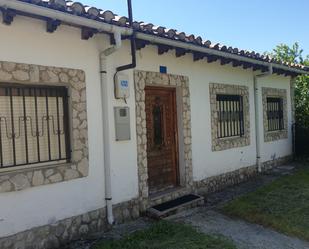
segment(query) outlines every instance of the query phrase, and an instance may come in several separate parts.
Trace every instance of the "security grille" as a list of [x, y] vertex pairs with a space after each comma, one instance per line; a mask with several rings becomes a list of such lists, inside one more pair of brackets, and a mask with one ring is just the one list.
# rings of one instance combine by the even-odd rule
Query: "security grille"
[[268, 131], [274, 131], [283, 130], [284, 128], [283, 108], [283, 100], [282, 98], [268, 97], [267, 100], [267, 115], [268, 127]]
[[243, 97], [239, 95], [217, 95], [217, 99], [218, 121], [218, 135], [217, 133], [218, 138], [222, 138], [238, 136], [244, 136], [244, 125], [243, 102]]
[[58, 87], [9, 85], [0, 84], [0, 168], [43, 163], [55, 161], [70, 161], [70, 152], [68, 114], [68, 100], [67, 89], [64, 87]]

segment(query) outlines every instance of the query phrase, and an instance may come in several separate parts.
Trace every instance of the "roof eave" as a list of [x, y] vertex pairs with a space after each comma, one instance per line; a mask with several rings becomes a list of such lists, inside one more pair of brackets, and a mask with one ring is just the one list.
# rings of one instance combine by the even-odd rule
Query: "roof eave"
[[127, 27], [121, 27], [117, 25], [112, 24], [103, 22], [81, 16], [76, 15], [59, 10], [49, 8], [31, 3], [14, 0], [0, 0], [0, 7], [4, 9], [12, 9], [17, 11], [21, 13], [25, 13], [34, 17], [40, 17], [49, 18], [53, 20], [58, 20], [68, 24], [72, 24], [81, 27], [86, 27], [98, 30], [100, 32], [106, 32], [111, 33], [118, 32], [124, 35], [132, 35], [132, 29]]
[[152, 34], [147, 34], [140, 32], [136, 32], [136, 37], [139, 39], [148, 41], [154, 44], [160, 44], [170, 46], [177, 48], [181, 48], [187, 50], [203, 53], [210, 55], [219, 56], [217, 57], [223, 58], [230, 59], [262, 66], [268, 67], [271, 65], [275, 68], [289, 72], [297, 74], [309, 74], [309, 71], [301, 69], [291, 67], [284, 65], [271, 62], [262, 61], [238, 55], [239, 54], [234, 54], [201, 46], [194, 44], [175, 40], [157, 36]]
[[254, 70], [262, 68], [262, 70], [266, 70], [271, 64], [279, 73], [281, 70], [281, 74], [299, 75], [300, 74], [309, 74], [309, 70], [305, 70], [299, 67], [281, 64], [271, 61], [266, 61], [262, 59], [251, 58], [247, 56], [230, 52], [219, 50], [221, 49], [211, 48], [206, 46], [172, 38], [164, 37], [154, 34], [150, 34], [128, 27], [121, 27], [112, 23], [107, 23], [103, 21], [94, 20], [83, 16], [74, 15], [66, 12], [18, 0], [0, 0], [0, 7], [7, 9], [13, 9], [22, 13], [26, 13], [33, 17], [43, 17], [55, 20], [59, 20], [64, 23], [81, 27], [81, 28], [86, 27], [97, 30], [98, 32], [109, 33], [119, 32], [124, 36], [129, 36], [135, 31], [137, 39], [145, 40], [153, 44], [160, 44], [190, 51], [194, 53], [200, 53], [210, 55], [214, 57], [218, 57], [221, 61], [225, 60], [228, 62], [223, 62], [222, 65], [226, 64], [230, 61], [234, 61], [242, 63], [246, 63], [250, 65], [254, 65]]

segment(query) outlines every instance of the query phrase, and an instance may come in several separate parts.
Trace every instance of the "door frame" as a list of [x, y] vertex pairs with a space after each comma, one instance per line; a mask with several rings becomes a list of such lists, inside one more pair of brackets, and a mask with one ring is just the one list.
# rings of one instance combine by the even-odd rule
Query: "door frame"
[[[193, 190], [192, 146], [191, 125], [191, 106], [190, 101], [189, 78], [185, 76], [169, 74], [164, 74], [156, 72], [136, 70], [134, 70], [134, 78], [135, 102], [136, 110], [135, 108], [137, 159], [138, 181], [140, 207], [141, 211], [145, 211], [150, 205], [159, 204], [167, 198], [174, 198], [182, 194], [187, 194]], [[147, 136], [145, 104], [145, 86], [170, 87], [176, 88], [177, 117], [178, 137], [178, 162], [180, 187], [155, 199], [149, 196], [148, 179], [147, 150]]]
[[[164, 91], [173, 93], [172, 94], [172, 108], [173, 122], [174, 136], [174, 140], [175, 142], [173, 146], [174, 148], [175, 166], [176, 167], [175, 172], [172, 173], [176, 175], [175, 176], [176, 180], [174, 188], [176, 188], [180, 186], [180, 175], [179, 154], [179, 141], [178, 132], [179, 134], [178, 127], [178, 118], [177, 97], [177, 91], [176, 86], [168, 86], [162, 87], [164, 86], [150, 85], [146, 85], [144, 90], [146, 94], [147, 90], [151, 91], [152, 90]], [[148, 163], [148, 156], [147, 158], [147, 165]], [[158, 193], [154, 193], [156, 194], [160, 193], [161, 191], [158, 192]], [[147, 123], [146, 126], [147, 128]], [[147, 131], [146, 134], [147, 136]]]

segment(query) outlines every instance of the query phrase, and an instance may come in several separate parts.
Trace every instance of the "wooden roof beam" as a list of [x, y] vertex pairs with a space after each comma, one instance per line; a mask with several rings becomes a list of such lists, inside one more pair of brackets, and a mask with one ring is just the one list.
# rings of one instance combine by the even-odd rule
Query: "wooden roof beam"
[[58, 27], [60, 26], [61, 22], [60, 20], [47, 19], [46, 30], [47, 32], [52, 33], [57, 30]]
[[285, 75], [287, 76], [296, 77], [298, 76], [298, 74], [286, 71]]
[[267, 67], [262, 67], [264, 66], [260, 67], [260, 68], [263, 73], [268, 71], [270, 69]]
[[2, 20], [4, 24], [9, 25], [13, 22], [14, 18], [16, 15], [16, 11], [12, 9], [1, 9], [2, 13]]
[[229, 63], [233, 61], [231, 59], [221, 58], [220, 60], [220, 64], [223, 65], [229, 64]]
[[273, 70], [275, 74], [279, 75], [283, 75], [287, 76], [288, 73], [286, 71], [279, 69], [274, 68]]
[[203, 59], [205, 56], [206, 58], [206, 55], [202, 53], [198, 52], [193, 52], [193, 60], [196, 61]]
[[210, 55], [208, 56], [207, 57], [207, 62], [210, 63], [214, 62], [218, 60], [218, 58], [219, 57]]
[[147, 47], [145, 46], [150, 44], [148, 43], [150, 42], [142, 40], [138, 39], [136, 39], [136, 49], [138, 50], [142, 50], [140, 49]]
[[176, 57], [180, 57], [185, 55], [186, 54], [186, 50], [185, 49], [177, 48], [176, 49], [176, 53], [175, 51]]
[[161, 55], [168, 52], [171, 48], [172, 50], [172, 47], [165, 45], [158, 45], [158, 54]]
[[232, 65], [233, 67], [237, 67], [241, 65], [240, 64], [239, 61], [234, 61], [236, 60], [232, 61]]
[[248, 63], [243, 63], [243, 68], [246, 69], [253, 67], [252, 66], [252, 64]]
[[257, 70], [261, 69], [261, 67], [254, 65], [252, 67], [253, 71], [257, 71]]
[[233, 68], [234, 67], [238, 67], [242, 65], [243, 63], [240, 61], [233, 60], [232, 63]]
[[93, 37], [94, 35], [95, 34], [99, 32], [97, 30], [83, 27], [81, 31], [81, 38], [84, 40], [88, 40], [88, 39]]

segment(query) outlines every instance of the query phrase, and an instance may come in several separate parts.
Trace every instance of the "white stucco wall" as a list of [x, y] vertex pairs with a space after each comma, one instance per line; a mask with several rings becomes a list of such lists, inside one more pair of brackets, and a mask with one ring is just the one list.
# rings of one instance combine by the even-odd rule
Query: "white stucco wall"
[[[138, 70], [158, 71], [160, 65], [167, 66], [169, 73], [189, 76], [191, 99], [192, 137], [193, 171], [194, 180], [196, 181], [244, 167], [254, 165], [256, 161], [255, 126], [255, 117], [253, 79], [253, 71], [240, 68], [235, 68], [230, 65], [221, 66], [219, 62], [209, 64], [205, 60], [196, 62], [193, 62], [191, 54], [176, 59], [174, 50], [162, 55], [157, 55], [157, 47], [150, 46], [138, 52]], [[219, 83], [249, 86], [250, 124], [251, 129], [250, 138], [251, 142], [249, 146], [222, 151], [214, 152], [211, 149], [211, 120], [209, 100], [209, 83]], [[290, 90], [289, 85], [290, 77], [272, 76], [272, 77], [262, 78], [258, 80], [258, 85], [259, 89], [264, 86], [278, 88], [287, 89], [289, 129], [289, 135], [288, 139], [268, 143], [264, 143], [264, 138], [262, 138], [262, 162], [272, 160], [274, 155], [277, 158], [292, 154]], [[262, 99], [259, 97], [260, 113], [260, 124], [261, 134], [263, 137], [263, 116]]]
[[[100, 88], [99, 61], [99, 52], [104, 47], [109, 45], [109, 38], [93, 38], [87, 41], [80, 40], [80, 30], [66, 26], [60, 26], [56, 33], [50, 34], [45, 31], [45, 23], [26, 18], [17, 17], [11, 26], [0, 25], [0, 60], [42, 65], [83, 69], [86, 74], [89, 141], [89, 162], [90, 172], [88, 177], [67, 182], [30, 188], [24, 191], [0, 194], [0, 238], [37, 226], [43, 225], [105, 206], [104, 195], [104, 174]], [[209, 64], [204, 61], [194, 62], [190, 54], [180, 58], [175, 58], [174, 51], [158, 56], [156, 47], [149, 46], [137, 53], [138, 64], [136, 68], [140, 70], [159, 71], [160, 64], [168, 67], [168, 73], [184, 75], [188, 76], [190, 81], [191, 101], [193, 169], [194, 180], [200, 180], [208, 177], [255, 164], [255, 138], [253, 86], [253, 71], [228, 66], [220, 66], [218, 62]], [[209, 92], [209, 83], [220, 83], [245, 85], [249, 87], [250, 95], [250, 102], [251, 142], [250, 146], [218, 152], [211, 152], [211, 138]], [[126, 104], [130, 107], [131, 121], [131, 140], [124, 142], [115, 142], [114, 118], [113, 107], [126, 105], [124, 101], [114, 100], [113, 74], [108, 74], [108, 93], [110, 104], [108, 116], [110, 128], [110, 143], [112, 174], [112, 183], [113, 203], [120, 203], [138, 196], [137, 160], [135, 124], [135, 102], [133, 82], [133, 71], [129, 69], [128, 73], [131, 84], [131, 96]], [[291, 135], [289, 131], [289, 139], [271, 143], [263, 144], [262, 149], [263, 161], [270, 160], [275, 153], [277, 157], [291, 154]], [[109, 57], [107, 65], [109, 71], [114, 71], [115, 67], [131, 62], [128, 41], [125, 46], [117, 53]], [[289, 91], [289, 78], [275, 76], [274, 77], [260, 80], [259, 87], [266, 86], [284, 88], [288, 90], [289, 125], [291, 121]]]
[[[230, 65], [221, 66], [219, 62], [209, 64], [205, 60], [196, 62], [193, 62], [191, 53], [179, 58], [175, 57], [173, 50], [162, 55], [158, 55], [156, 46], [149, 46], [137, 52], [137, 69], [141, 70], [158, 72], [160, 65], [167, 67], [168, 73], [189, 76], [191, 99], [192, 138], [193, 168], [193, 174], [195, 182], [206, 178], [244, 167], [254, 165], [256, 161], [255, 128], [255, 111], [254, 104], [253, 71], [240, 68], [235, 68]], [[209, 99], [209, 83], [219, 83], [249, 86], [250, 122], [251, 131], [250, 136], [251, 142], [249, 146], [216, 152], [211, 151], [211, 121]], [[261, 91], [261, 87], [271, 87], [283, 89], [287, 89], [289, 134], [288, 139], [281, 140], [268, 143], [264, 143], [263, 116], [262, 99], [259, 97], [260, 115], [260, 133], [262, 137], [261, 151], [262, 161], [263, 162], [292, 154], [291, 118], [290, 83], [290, 78], [281, 76], [272, 76], [258, 79], [258, 87]], [[130, 61], [130, 57], [128, 57], [128, 47], [124, 47], [121, 51], [112, 56], [112, 61]], [[134, 109], [134, 104], [129, 106]]]
[[[278, 88], [287, 90], [287, 101], [288, 123], [288, 138], [271, 142], [264, 143], [264, 136], [262, 139], [261, 148], [261, 158], [262, 162], [269, 161], [278, 158], [290, 155], [292, 154], [292, 114], [291, 109], [290, 86], [290, 78], [288, 77], [277, 76], [273, 75], [273, 76], [265, 78], [259, 78], [258, 83], [259, 95], [262, 91], [262, 87]], [[259, 109], [260, 113], [259, 116], [261, 117], [259, 127], [260, 125], [260, 134], [264, 135], [263, 124], [263, 120], [262, 118], [263, 116], [262, 99], [263, 98], [259, 97], [259, 105], [262, 107]]]
[[[189, 77], [191, 100], [192, 140], [193, 175], [195, 181], [201, 180], [208, 177], [220, 174], [243, 167], [255, 164], [255, 157], [254, 110], [253, 87], [253, 74], [251, 70], [244, 70], [230, 66], [220, 66], [219, 63], [212, 63], [210, 64], [205, 61], [193, 62], [191, 53], [181, 58], [176, 58], [173, 51], [159, 56], [155, 47], [149, 47], [149, 49], [138, 52], [138, 69], [152, 71], [158, 71], [161, 64], [168, 67], [168, 73], [175, 74], [185, 75]], [[239, 148], [218, 152], [212, 152], [211, 147], [211, 121], [209, 99], [209, 83], [219, 83], [241, 85], [249, 86], [250, 98], [250, 105], [251, 141], [251, 145], [246, 147]]]
[[[84, 70], [86, 74], [89, 148], [89, 165], [90, 169], [88, 177], [72, 181], [31, 188], [23, 191], [0, 194], [0, 237], [2, 237], [37, 226], [43, 225], [105, 206], [104, 174], [102, 132], [102, 123], [100, 90], [99, 59], [98, 52], [100, 47], [109, 45], [108, 39], [102, 42], [97, 39], [91, 39], [87, 41], [81, 40], [80, 30], [66, 26], [61, 26], [53, 35], [46, 32], [46, 23], [26, 18], [17, 17], [11, 26], [0, 25], [0, 60], [42, 65], [73, 68]], [[135, 146], [133, 146], [135, 134], [132, 126], [132, 142], [119, 144], [112, 143], [113, 165], [112, 175], [113, 176], [115, 203], [131, 199], [137, 196], [137, 179]], [[110, 98], [113, 99], [112, 86], [110, 92]], [[132, 105], [133, 98], [129, 101]]]

